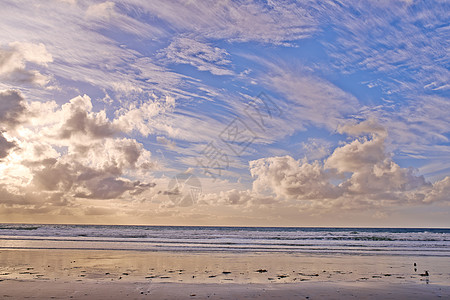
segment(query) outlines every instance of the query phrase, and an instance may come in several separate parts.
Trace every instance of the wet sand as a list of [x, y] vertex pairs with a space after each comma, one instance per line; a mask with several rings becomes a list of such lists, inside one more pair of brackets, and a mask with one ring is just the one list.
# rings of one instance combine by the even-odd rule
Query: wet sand
[[411, 284], [365, 283], [338, 283], [310, 282], [298, 284], [219, 284], [209, 283], [203, 284], [122, 282], [118, 283], [89, 281], [85, 282], [62, 281], [52, 282], [20, 281], [12, 281], [6, 284], [1, 284], [0, 297], [12, 299], [138, 299], [422, 299], [449, 299], [449, 288], [431, 285], [427, 286], [422, 286]]
[[[0, 297], [12, 299], [180, 299], [293, 299], [429, 299], [450, 299], [450, 264], [447, 257], [411, 257], [399, 256], [303, 255], [271, 253], [197, 253], [95, 250], [45, 250], [1, 249], [0, 254]], [[430, 276], [423, 276], [427, 270]]]

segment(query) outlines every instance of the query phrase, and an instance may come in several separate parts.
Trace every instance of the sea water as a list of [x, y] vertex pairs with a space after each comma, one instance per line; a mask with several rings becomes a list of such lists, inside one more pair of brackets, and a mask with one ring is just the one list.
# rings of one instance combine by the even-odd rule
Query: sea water
[[193, 226], [127, 226], [105, 225], [51, 225], [29, 224], [0, 224], [0, 249], [82, 249], [115, 250], [168, 251], [195, 251], [204, 252], [211, 251], [234, 252], [271, 252], [329, 254], [441, 256], [446, 257], [450, 256], [450, 229], [428, 228], [334, 228], [312, 227], [215, 227]]

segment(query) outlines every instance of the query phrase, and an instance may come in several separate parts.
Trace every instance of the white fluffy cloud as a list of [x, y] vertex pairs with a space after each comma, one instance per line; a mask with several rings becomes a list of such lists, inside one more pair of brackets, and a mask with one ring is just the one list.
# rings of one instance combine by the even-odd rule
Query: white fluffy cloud
[[58, 134], [58, 137], [62, 139], [66, 139], [79, 136], [85, 136], [91, 139], [97, 139], [107, 137], [111, 137], [115, 132], [115, 130], [108, 120], [104, 111], [97, 113], [92, 113], [92, 108], [91, 99], [86, 95], [82, 97], [80, 96], [73, 99], [68, 103], [61, 106], [61, 119], [65, 121], [60, 127]]
[[[138, 180], [139, 174], [149, 174], [155, 167], [155, 163], [151, 158], [151, 153], [134, 139], [118, 137], [120, 129], [107, 118], [104, 111], [94, 112], [89, 96], [78, 96], [61, 106], [52, 103], [26, 102], [18, 92], [9, 90], [0, 93], [0, 101], [7, 100], [8, 106], [2, 104], [3, 111], [0, 116], [0, 122], [6, 130], [0, 137], [0, 189], [4, 191], [5, 199], [0, 203], [5, 207], [16, 205], [33, 206], [58, 208], [63, 202], [65, 206], [76, 206], [76, 199], [119, 199], [123, 196], [134, 197], [153, 187], [155, 183]], [[27, 118], [20, 117], [27, 113]], [[5, 135], [11, 138], [9, 142]]]
[[383, 201], [389, 201], [398, 205], [410, 202], [417, 203], [445, 201], [449, 200], [445, 193], [448, 189], [448, 177], [441, 181], [432, 184], [426, 181], [423, 176], [416, 175], [413, 169], [401, 167], [394, 162], [385, 148], [385, 141], [386, 133], [383, 128], [372, 120], [368, 120], [359, 124], [342, 127], [343, 131], [357, 135], [365, 134], [335, 149], [332, 154], [322, 161], [316, 161], [309, 163], [306, 159], [296, 160], [290, 156], [265, 158], [250, 162], [250, 171], [255, 180], [253, 184], [254, 191], [261, 193], [269, 191], [278, 197], [283, 198], [302, 200], [313, 200], [323, 202], [329, 200], [336, 205], [352, 202], [355, 206], [364, 203], [368, 205], [377, 205]]
[[283, 157], [275, 157], [265, 158], [250, 162], [250, 171], [255, 180], [253, 183], [253, 188], [256, 192], [263, 193], [269, 191], [274, 192], [277, 196], [300, 199], [321, 199], [336, 198], [340, 196], [342, 192], [339, 189], [329, 182], [331, 175], [326, 173], [322, 165], [317, 161], [310, 164], [305, 159], [298, 161], [288, 155]]

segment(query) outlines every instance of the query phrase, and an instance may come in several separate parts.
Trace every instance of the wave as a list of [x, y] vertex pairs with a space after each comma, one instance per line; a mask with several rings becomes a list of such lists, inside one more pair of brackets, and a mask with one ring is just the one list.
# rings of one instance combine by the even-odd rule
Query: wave
[[40, 228], [40, 226], [23, 226], [7, 227], [1, 227], [0, 225], [0, 230], [36, 230]]
[[408, 228], [306, 228], [218, 227], [149, 226], [85, 225], [51, 225], [29, 224], [0, 224], [0, 248], [65, 248], [76, 249], [86, 247], [90, 249], [95, 248], [115, 249], [142, 250], [193, 251], [278, 251], [302, 253], [336, 253], [383, 254], [403, 253], [446, 256], [450, 256], [450, 229]]

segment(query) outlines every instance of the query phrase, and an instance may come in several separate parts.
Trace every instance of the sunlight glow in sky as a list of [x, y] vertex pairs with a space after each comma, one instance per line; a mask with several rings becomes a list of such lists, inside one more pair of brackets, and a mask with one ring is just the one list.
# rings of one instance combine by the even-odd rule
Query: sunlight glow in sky
[[450, 132], [449, 71], [450, 3], [446, 1], [195, 1], [93, 1], [71, 0], [19, 1], [0, 1], [0, 222], [211, 225], [308, 226], [375, 226], [450, 227]]

